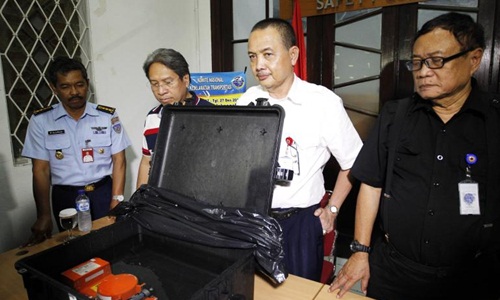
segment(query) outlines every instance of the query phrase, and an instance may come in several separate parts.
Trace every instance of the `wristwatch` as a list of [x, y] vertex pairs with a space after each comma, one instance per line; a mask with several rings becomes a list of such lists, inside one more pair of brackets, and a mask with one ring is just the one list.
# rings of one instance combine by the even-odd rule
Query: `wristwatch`
[[338, 214], [339, 210], [335, 205], [327, 205], [327, 207], [326, 207], [330, 212], [334, 214]]
[[371, 249], [371, 247], [364, 245], [360, 244], [357, 240], [353, 240], [350, 245], [350, 249], [353, 253], [360, 252], [370, 253]]
[[122, 202], [124, 199], [124, 195], [113, 195], [112, 199], [115, 200], [119, 201], [117, 202]]

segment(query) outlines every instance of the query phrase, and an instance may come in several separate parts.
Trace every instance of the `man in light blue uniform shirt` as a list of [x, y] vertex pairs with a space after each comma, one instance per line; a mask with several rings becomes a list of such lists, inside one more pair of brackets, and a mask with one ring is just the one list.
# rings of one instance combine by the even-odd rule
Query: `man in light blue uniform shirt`
[[[37, 209], [37, 219], [31, 228], [32, 234], [27, 245], [38, 243], [51, 236], [53, 226], [50, 211], [50, 192], [52, 184], [52, 212], [57, 221], [60, 210], [74, 206], [78, 190], [83, 189], [90, 199], [92, 219], [97, 219], [106, 215], [109, 210], [123, 200], [126, 164], [125, 150], [131, 143], [114, 108], [87, 102], [89, 85], [86, 69], [79, 61], [65, 57], [57, 57], [49, 67], [47, 76], [52, 90], [61, 103], [35, 111], [29, 124], [22, 155], [32, 159], [33, 167], [33, 192]], [[61, 232], [61, 227], [57, 224]]]

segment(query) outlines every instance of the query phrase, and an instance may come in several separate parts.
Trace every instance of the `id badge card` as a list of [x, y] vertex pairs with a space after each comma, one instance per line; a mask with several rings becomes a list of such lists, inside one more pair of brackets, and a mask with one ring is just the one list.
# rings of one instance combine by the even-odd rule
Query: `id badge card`
[[93, 148], [83, 148], [82, 151], [82, 159], [83, 163], [89, 163], [94, 162], [94, 157]]
[[480, 215], [479, 194], [478, 183], [471, 180], [461, 181], [458, 185], [459, 191], [460, 215]]

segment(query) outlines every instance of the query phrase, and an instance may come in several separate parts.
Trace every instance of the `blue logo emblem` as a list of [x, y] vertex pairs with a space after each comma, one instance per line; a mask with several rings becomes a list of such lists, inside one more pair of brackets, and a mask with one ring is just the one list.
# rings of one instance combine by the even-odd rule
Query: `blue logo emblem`
[[237, 89], [240, 89], [244, 87], [245, 85], [245, 79], [241, 76], [236, 76], [231, 80], [231, 84]]
[[470, 205], [474, 202], [475, 196], [474, 198], [474, 194], [468, 193], [467, 192], [464, 196], [464, 202], [468, 204], [469, 205]]
[[466, 154], [466, 160], [467, 164], [472, 165], [474, 165], [477, 161], [477, 156], [475, 154], [469, 153], [470, 154]]

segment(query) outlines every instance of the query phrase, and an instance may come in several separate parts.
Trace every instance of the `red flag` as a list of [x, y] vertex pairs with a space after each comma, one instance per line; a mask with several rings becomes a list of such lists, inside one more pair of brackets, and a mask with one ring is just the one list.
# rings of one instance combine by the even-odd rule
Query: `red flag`
[[297, 41], [297, 45], [299, 49], [299, 56], [296, 64], [294, 67], [294, 71], [297, 76], [303, 80], [307, 80], [307, 63], [306, 48], [304, 38], [300, 5], [300, 0], [294, 0], [294, 5], [292, 22], [292, 26], [294, 29]]

